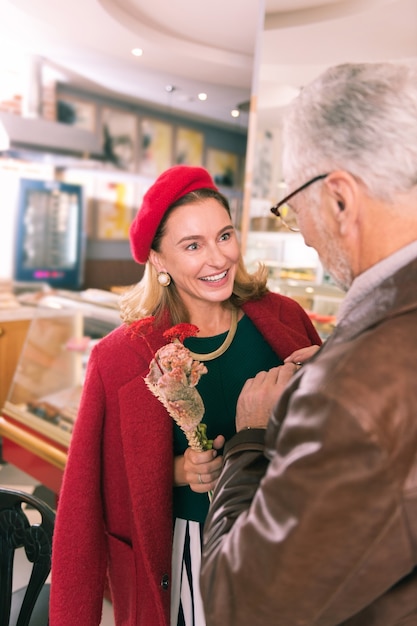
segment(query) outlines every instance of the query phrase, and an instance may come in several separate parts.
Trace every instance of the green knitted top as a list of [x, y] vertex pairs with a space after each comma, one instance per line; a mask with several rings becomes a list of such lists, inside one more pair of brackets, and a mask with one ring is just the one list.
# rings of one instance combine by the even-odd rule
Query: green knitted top
[[[202, 375], [197, 387], [205, 405], [205, 414], [202, 421], [207, 424], [207, 437], [212, 439], [221, 434], [228, 440], [235, 432], [235, 413], [238, 396], [246, 380], [254, 376], [260, 371], [269, 369], [283, 363], [282, 359], [276, 355], [248, 317], [244, 316], [239, 322], [235, 336], [231, 345], [223, 355], [205, 363], [209, 373]], [[209, 501], [207, 493], [199, 494], [192, 491], [189, 486], [174, 488], [174, 516], [203, 523], [208, 511]], [[226, 333], [217, 336], [205, 338], [191, 337], [186, 339], [184, 343], [191, 351], [201, 354], [208, 353], [217, 349], [224, 341]], [[186, 438], [178, 426], [174, 425], [174, 456], [183, 454], [187, 446]]]

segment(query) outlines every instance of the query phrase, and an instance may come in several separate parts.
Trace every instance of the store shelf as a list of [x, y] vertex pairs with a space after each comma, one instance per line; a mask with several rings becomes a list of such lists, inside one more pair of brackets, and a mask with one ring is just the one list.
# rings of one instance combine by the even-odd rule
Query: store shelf
[[15, 149], [24, 148], [53, 150], [62, 153], [68, 153], [82, 155], [99, 155], [102, 151], [101, 141], [98, 135], [70, 125], [50, 121], [40, 118], [25, 118], [21, 116], [0, 111], [0, 118], [9, 136], [11, 147]]

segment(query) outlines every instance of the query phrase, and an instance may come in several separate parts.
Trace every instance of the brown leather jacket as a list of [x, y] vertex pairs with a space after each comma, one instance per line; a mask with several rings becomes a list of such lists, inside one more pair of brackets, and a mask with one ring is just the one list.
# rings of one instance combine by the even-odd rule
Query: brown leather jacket
[[417, 626], [417, 259], [378, 286], [345, 318], [314, 358], [296, 375], [277, 406], [265, 436], [265, 431], [241, 431], [230, 441], [225, 453], [224, 466], [206, 522], [201, 581], [208, 626]]

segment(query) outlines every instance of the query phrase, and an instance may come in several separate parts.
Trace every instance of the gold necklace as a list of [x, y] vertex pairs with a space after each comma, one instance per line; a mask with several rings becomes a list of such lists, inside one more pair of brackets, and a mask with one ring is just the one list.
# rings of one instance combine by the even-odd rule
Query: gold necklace
[[223, 343], [219, 348], [212, 352], [205, 354], [200, 354], [190, 351], [191, 356], [194, 360], [203, 361], [207, 361], [212, 360], [223, 354], [228, 348], [231, 344], [234, 338], [237, 328], [238, 314], [238, 310], [233, 307], [231, 315], [231, 322], [229, 330], [227, 335]]

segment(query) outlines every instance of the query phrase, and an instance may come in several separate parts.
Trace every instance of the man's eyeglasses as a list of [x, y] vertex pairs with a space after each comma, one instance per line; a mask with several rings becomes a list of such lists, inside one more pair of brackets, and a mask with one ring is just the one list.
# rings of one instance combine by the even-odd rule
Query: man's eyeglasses
[[288, 224], [281, 214], [279, 209], [283, 206], [292, 198], [297, 194], [305, 189], [312, 184], [327, 177], [330, 174], [326, 173], [321, 175], [316, 176], [308, 181], [285, 197], [276, 204], [270, 209], [273, 214], [277, 217], [279, 217], [286, 228], [293, 232], [300, 232], [300, 228]]

